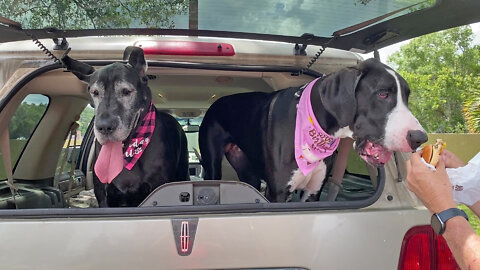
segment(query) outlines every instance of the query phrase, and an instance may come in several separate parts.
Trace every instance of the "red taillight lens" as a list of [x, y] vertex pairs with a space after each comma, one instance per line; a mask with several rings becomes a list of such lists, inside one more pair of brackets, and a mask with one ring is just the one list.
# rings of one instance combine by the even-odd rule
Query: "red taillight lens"
[[453, 270], [460, 269], [460, 268], [456, 262], [445, 240], [442, 236], [438, 235], [436, 237], [437, 248], [436, 252], [437, 262], [437, 270]]
[[231, 56], [235, 55], [235, 50], [231, 44], [223, 43], [204, 42], [182, 41], [162, 41], [150, 40], [148, 41], [139, 41], [135, 42], [134, 46], [141, 47], [144, 51], [145, 55], [176, 55], [199, 56]]
[[405, 235], [403, 240], [398, 269], [401, 270], [443, 270], [460, 269], [452, 255], [445, 240], [441, 236], [437, 236], [429, 225], [419, 226], [411, 228]]
[[411, 228], [405, 235], [402, 245], [402, 247], [399, 264], [399, 270], [432, 270], [433, 247], [432, 243], [434, 238], [433, 231], [430, 226], [420, 226]]

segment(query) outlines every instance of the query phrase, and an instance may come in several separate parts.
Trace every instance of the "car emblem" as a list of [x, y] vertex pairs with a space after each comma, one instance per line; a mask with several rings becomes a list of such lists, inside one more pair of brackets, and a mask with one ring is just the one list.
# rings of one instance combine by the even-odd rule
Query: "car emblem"
[[177, 251], [180, 256], [187, 256], [191, 254], [193, 247], [196, 233], [198, 225], [198, 218], [189, 218], [187, 219], [172, 219], [172, 224]]

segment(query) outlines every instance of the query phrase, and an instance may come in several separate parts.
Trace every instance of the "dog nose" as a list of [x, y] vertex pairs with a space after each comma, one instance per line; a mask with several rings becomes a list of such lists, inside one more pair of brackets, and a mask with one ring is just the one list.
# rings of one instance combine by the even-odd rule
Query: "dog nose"
[[407, 141], [413, 151], [419, 147], [422, 144], [428, 141], [428, 137], [425, 131], [421, 130], [409, 130], [407, 133]]
[[118, 122], [111, 118], [108, 118], [104, 119], [98, 119], [95, 124], [98, 131], [103, 134], [105, 135], [109, 135], [110, 134], [117, 128], [118, 124]]

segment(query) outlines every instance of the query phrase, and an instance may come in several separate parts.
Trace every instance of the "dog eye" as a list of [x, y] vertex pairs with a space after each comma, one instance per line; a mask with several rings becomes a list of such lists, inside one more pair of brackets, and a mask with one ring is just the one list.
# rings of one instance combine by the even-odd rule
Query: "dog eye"
[[128, 90], [130, 89], [125, 88], [123, 89], [122, 90], [122, 94], [125, 96], [131, 95], [129, 94], [133, 91]]
[[378, 96], [380, 99], [384, 99], [388, 98], [389, 94], [388, 92], [380, 92], [379, 91]]
[[98, 90], [94, 90], [93, 92], [92, 90], [92, 95], [94, 96], [98, 96], [99, 94]]

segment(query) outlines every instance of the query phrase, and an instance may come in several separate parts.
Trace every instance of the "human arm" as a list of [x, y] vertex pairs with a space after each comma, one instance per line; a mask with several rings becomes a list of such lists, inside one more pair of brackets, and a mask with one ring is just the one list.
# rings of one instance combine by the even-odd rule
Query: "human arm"
[[475, 232], [469, 223], [464, 217], [457, 216], [447, 221], [446, 225], [446, 229], [443, 235], [448, 245], [461, 269], [477, 270], [480, 269], [480, 237]]
[[467, 164], [452, 152], [448, 150], [444, 149], [442, 154], [441, 157], [445, 164], [445, 167], [448, 168], [455, 168], [462, 167], [466, 165]]
[[478, 201], [474, 204], [470, 206], [468, 206], [479, 218], [480, 216], [480, 200]]
[[[412, 154], [410, 159], [407, 163], [407, 185], [409, 189], [417, 195], [417, 196], [432, 213], [438, 213], [450, 208], [456, 208], [456, 204], [453, 200], [452, 189], [448, 176], [446, 172], [444, 160], [440, 159], [435, 171], [430, 170], [421, 160], [421, 153], [417, 152]], [[456, 216], [446, 222], [446, 229], [443, 235], [447, 242], [456, 260], [462, 269], [480, 270], [480, 236], [478, 236], [465, 218]]]
[[[472, 158], [468, 165], [453, 153], [445, 149], [441, 156], [444, 162], [446, 168], [455, 168], [452, 170], [447, 170], [452, 185], [460, 185], [462, 189], [453, 191], [455, 192], [454, 199], [457, 203], [461, 203], [466, 205], [480, 218], [480, 195], [478, 192], [478, 184], [480, 184], [479, 180], [480, 176], [478, 166], [478, 157], [476, 156]], [[464, 183], [468, 183], [466, 187]]]

